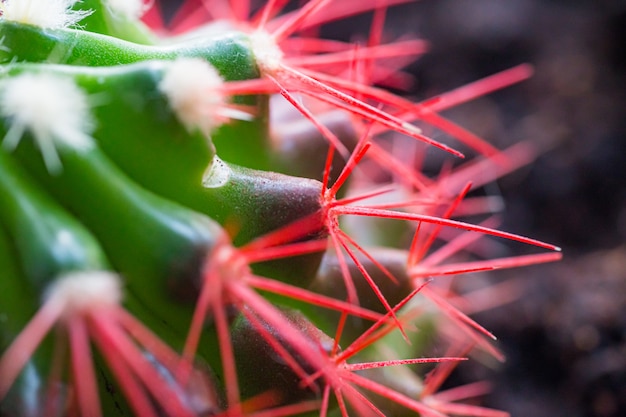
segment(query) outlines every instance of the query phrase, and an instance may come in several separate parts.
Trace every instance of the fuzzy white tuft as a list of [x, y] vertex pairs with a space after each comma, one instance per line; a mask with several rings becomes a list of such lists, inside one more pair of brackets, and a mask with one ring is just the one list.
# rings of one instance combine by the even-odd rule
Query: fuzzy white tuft
[[209, 136], [213, 130], [224, 122], [223, 110], [227, 105], [226, 98], [221, 91], [223, 80], [215, 68], [205, 61], [197, 58], [179, 58], [171, 63], [159, 85], [160, 90], [167, 96], [171, 107], [179, 119], [188, 130], [198, 129], [206, 135]]
[[139, 20], [144, 13], [149, 9], [149, 5], [145, 4], [143, 0], [107, 0], [106, 5], [110, 12], [115, 16], [120, 17], [124, 19], [131, 20]]
[[6, 0], [0, 3], [0, 10], [2, 14], [2, 18], [11, 21], [38, 26], [44, 28], [54, 29], [65, 28], [76, 25], [82, 19], [93, 12], [89, 10], [73, 10], [72, 7], [78, 0]]
[[39, 74], [25, 74], [3, 80], [0, 86], [0, 116], [6, 119], [10, 126], [2, 143], [3, 147], [10, 151], [16, 148], [26, 131], [31, 133], [41, 151], [48, 170], [53, 173], [59, 172], [61, 165], [56, 149], [58, 145], [65, 145], [77, 150], [87, 150], [94, 144], [89, 134], [94, 130], [87, 95], [70, 79], [41, 73]]
[[272, 75], [279, 71], [280, 71], [284, 55], [283, 51], [280, 48], [271, 34], [262, 30], [258, 30], [250, 35], [251, 49], [255, 57], [258, 66], [262, 74], [268, 74]]
[[54, 282], [45, 294], [46, 301], [57, 303], [62, 306], [64, 317], [70, 317], [84, 312], [102, 307], [108, 307], [120, 305], [123, 297], [121, 280], [117, 274], [107, 271], [76, 271], [61, 276]]

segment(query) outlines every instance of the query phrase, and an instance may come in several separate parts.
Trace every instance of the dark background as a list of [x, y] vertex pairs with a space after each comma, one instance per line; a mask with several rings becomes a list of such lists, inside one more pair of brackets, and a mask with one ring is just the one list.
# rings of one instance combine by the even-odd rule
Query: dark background
[[506, 203], [502, 228], [562, 245], [565, 259], [560, 263], [503, 272], [493, 276], [525, 283], [518, 302], [478, 315], [476, 319], [499, 337], [499, 345], [507, 356], [507, 362], [495, 369], [470, 365], [459, 368], [452, 384], [487, 378], [494, 382], [494, 391], [486, 400], [487, 405], [512, 412], [513, 416], [553, 417], [560, 416], [626, 417], [626, 199], [626, 1], [489, 0], [427, 0], [411, 6], [413, 12], [393, 17], [405, 28], [412, 28], [432, 43], [432, 51], [415, 65], [419, 95], [443, 91], [526, 61], [535, 67], [534, 78], [457, 110], [458, 121], [502, 147], [517, 140], [529, 139], [546, 150], [532, 166], [498, 182]]
[[[451, 385], [483, 379], [494, 381], [494, 388], [483, 404], [512, 412], [513, 417], [582, 416], [612, 417], [626, 416], [626, 170], [626, 2], [617, 0], [427, 0], [391, 9], [387, 24], [389, 37], [412, 33], [430, 41], [432, 51], [409, 68], [417, 80], [412, 96], [425, 98], [522, 63], [531, 63], [536, 71], [532, 79], [444, 114], [502, 148], [521, 140], [532, 140], [545, 151], [534, 164], [497, 182], [506, 204], [502, 229], [556, 243], [564, 248], [563, 262], [491, 274], [494, 280], [507, 279], [523, 282], [518, 301], [475, 317], [497, 336], [508, 361], [496, 368], [463, 364], [452, 377]], [[325, 36], [349, 39], [357, 28], [368, 28], [370, 18], [363, 16], [327, 26]]]

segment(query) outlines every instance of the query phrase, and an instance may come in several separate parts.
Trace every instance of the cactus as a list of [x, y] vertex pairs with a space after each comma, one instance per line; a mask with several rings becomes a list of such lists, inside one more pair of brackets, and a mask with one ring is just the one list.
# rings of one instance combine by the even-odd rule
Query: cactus
[[[462, 386], [452, 395], [438, 389], [455, 366], [479, 349], [501, 359], [502, 355], [491, 343], [492, 334], [471, 319], [461, 307], [471, 299], [437, 278], [559, 260], [557, 246], [496, 229], [497, 200], [469, 193], [532, 160], [536, 153], [528, 142], [501, 151], [441, 115], [441, 111], [530, 77], [531, 67], [522, 65], [422, 102], [414, 102], [383, 89], [406, 85], [402, 67], [425, 50], [426, 44], [417, 38], [381, 43], [385, 10], [406, 0], [348, 2], [311, 0], [290, 12], [282, 12], [288, 1], [269, 0], [254, 13], [248, 0], [187, 2], [168, 28], [164, 26], [157, 5], [135, 0], [6, 0], [0, 3], [0, 192], [0, 416], [162, 416], [339, 414], [343, 415], [507, 415], [462, 401], [482, 391]], [[364, 47], [311, 37], [322, 24], [366, 11], [374, 15], [370, 39]], [[429, 176], [419, 168], [431, 148], [458, 160], [465, 156], [453, 146], [430, 138], [419, 126], [446, 133], [475, 157]], [[542, 250], [526, 255], [489, 256], [497, 240], [516, 241]], [[445, 357], [429, 357], [435, 336], [448, 346]], [[479, 215], [487, 220], [474, 225], [462, 218]]]

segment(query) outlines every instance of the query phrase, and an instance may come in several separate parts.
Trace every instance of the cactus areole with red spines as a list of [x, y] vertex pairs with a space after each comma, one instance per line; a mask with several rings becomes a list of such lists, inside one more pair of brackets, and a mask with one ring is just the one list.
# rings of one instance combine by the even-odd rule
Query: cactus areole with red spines
[[[521, 144], [502, 151], [441, 115], [441, 111], [529, 77], [532, 71], [526, 64], [417, 103], [384, 90], [382, 84], [402, 88], [409, 77], [402, 67], [426, 50], [426, 42], [411, 37], [383, 44], [386, 9], [411, 0], [305, 1], [269, 0], [259, 8], [249, 0], [186, 1], [167, 26], [156, 2], [137, 0], [1, 0], [0, 11], [0, 417], [9, 416], [279, 416], [300, 415], [383, 416], [507, 415], [466, 402], [476, 391], [459, 387], [452, 398], [439, 390], [447, 374], [475, 348], [503, 358], [490, 341], [492, 334], [468, 317], [460, 295], [436, 278], [559, 260], [559, 247], [496, 229], [493, 213], [502, 207], [497, 196], [474, 197], [470, 192], [534, 158], [531, 145]], [[460, 159], [460, 151], [423, 133], [434, 129], [450, 135], [480, 155], [431, 177], [418, 169], [425, 150], [434, 147]], [[356, 45], [314, 36], [325, 23], [366, 12], [373, 16], [368, 44]], [[491, 240], [511, 240], [537, 248], [533, 254], [488, 257]], [[446, 357], [431, 357], [434, 339], [447, 348]], [[464, 220], [466, 214], [488, 219], [476, 225]]]

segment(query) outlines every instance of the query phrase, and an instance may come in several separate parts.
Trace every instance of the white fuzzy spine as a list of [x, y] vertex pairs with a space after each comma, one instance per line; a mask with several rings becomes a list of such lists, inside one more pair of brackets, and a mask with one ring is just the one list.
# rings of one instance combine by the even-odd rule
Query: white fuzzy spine
[[0, 10], [2, 13], [2, 19], [52, 29], [67, 28], [75, 25], [82, 19], [92, 13], [90, 10], [73, 10], [72, 8], [78, 0], [5, 0], [0, 5]]
[[106, 0], [105, 4], [106, 6], [114, 17], [118, 17], [123, 19], [135, 21], [140, 19], [143, 14], [150, 8], [149, 4], [145, 4], [143, 0]]
[[251, 49], [261, 73], [265, 74], [274, 75], [281, 70], [284, 57], [284, 53], [276, 42], [273, 36], [267, 32], [262, 30], [258, 30], [250, 35]]
[[123, 295], [121, 280], [117, 274], [107, 271], [77, 271], [62, 275], [49, 287], [44, 297], [46, 301], [62, 306], [62, 316], [68, 318], [76, 316], [88, 311], [97, 309], [103, 307], [114, 307], [119, 306], [122, 301]]
[[58, 173], [62, 167], [57, 151], [57, 146], [66, 146], [79, 151], [87, 150], [93, 146], [93, 141], [90, 135], [94, 127], [89, 109], [88, 97], [71, 79], [47, 74], [25, 74], [3, 80], [0, 86], [0, 116], [4, 118], [9, 127], [1, 145], [9, 152], [17, 147], [26, 131], [31, 133], [41, 151], [45, 163], [50, 173]]
[[198, 129], [207, 136], [224, 122], [223, 110], [227, 105], [226, 98], [221, 91], [223, 80], [215, 68], [202, 59], [190, 58], [179, 58], [171, 63], [159, 85], [160, 90], [167, 96], [170, 106], [188, 130]]

